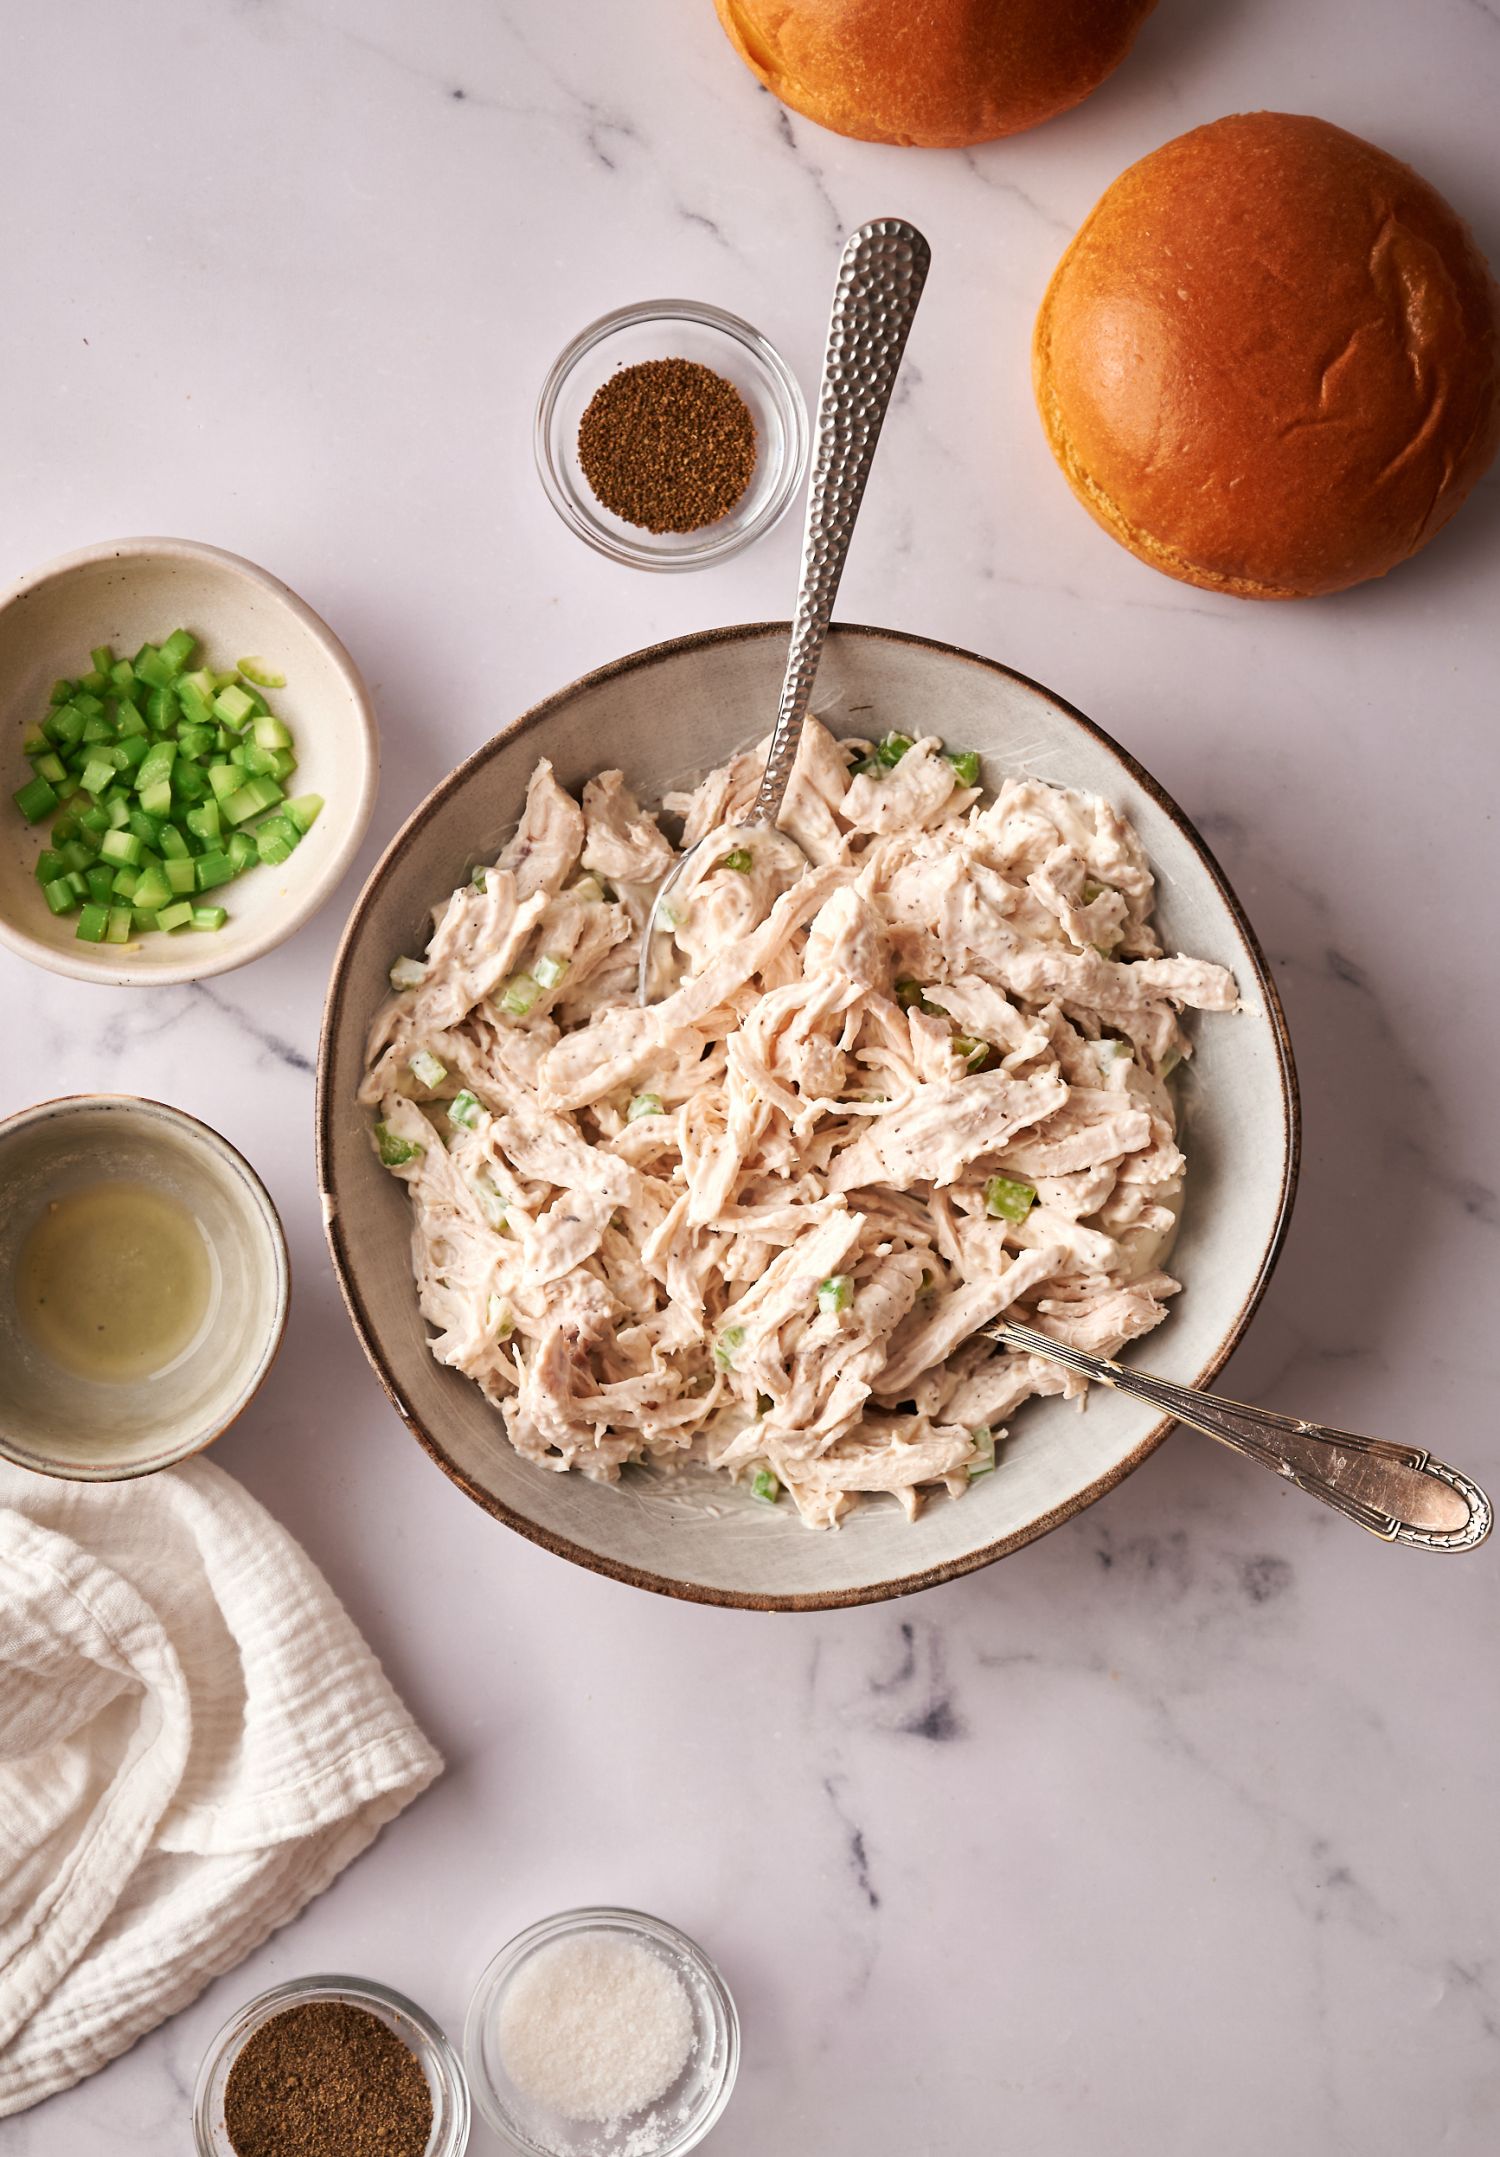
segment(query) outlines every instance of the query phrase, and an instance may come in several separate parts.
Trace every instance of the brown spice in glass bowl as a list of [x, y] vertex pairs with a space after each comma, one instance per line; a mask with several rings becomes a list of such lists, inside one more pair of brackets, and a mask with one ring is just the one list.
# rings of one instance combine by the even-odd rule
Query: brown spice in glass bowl
[[653, 533], [688, 533], [718, 521], [740, 501], [753, 475], [757, 454], [755, 425], [748, 406], [733, 384], [699, 362], [670, 357], [622, 367], [599, 388], [585, 410], [579, 429], [578, 456], [585, 478], [599, 503], [627, 522]]
[[289, 2007], [262, 2024], [242, 2045], [225, 2085], [224, 2125], [237, 2157], [424, 2157], [432, 2132], [433, 2102], [426, 2074], [412, 2050], [374, 2013], [337, 2000], [316, 2000]]

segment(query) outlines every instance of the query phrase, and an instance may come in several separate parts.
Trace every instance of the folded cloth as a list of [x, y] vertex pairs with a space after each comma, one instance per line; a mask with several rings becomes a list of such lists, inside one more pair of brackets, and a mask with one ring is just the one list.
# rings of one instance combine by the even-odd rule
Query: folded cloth
[[222, 1470], [196, 1460], [139, 1481], [94, 1485], [60, 1482], [0, 1464], [0, 2117], [17, 2111], [95, 2071], [188, 2001], [302, 1909], [442, 1767], [325, 1581], [290, 1537]]

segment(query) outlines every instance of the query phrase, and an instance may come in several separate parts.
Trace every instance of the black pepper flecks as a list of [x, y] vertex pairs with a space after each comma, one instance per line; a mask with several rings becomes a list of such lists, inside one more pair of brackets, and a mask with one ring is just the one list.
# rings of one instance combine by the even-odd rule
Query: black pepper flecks
[[583, 414], [577, 450], [586, 481], [601, 504], [625, 521], [654, 533], [689, 533], [716, 522], [740, 501], [754, 472], [757, 454], [755, 425], [748, 406], [734, 385], [701, 363], [671, 357], [621, 368], [599, 388]]

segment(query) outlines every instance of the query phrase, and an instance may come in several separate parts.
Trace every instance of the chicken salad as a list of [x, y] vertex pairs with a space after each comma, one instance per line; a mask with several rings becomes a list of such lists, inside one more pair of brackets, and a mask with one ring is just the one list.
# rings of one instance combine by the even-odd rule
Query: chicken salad
[[414, 1276], [433, 1355], [479, 1383], [517, 1452], [540, 1467], [614, 1482], [628, 1464], [701, 1463], [773, 1501], [786, 1491], [809, 1526], [832, 1528], [863, 1495], [891, 1493], [913, 1518], [928, 1491], [959, 1492], [993, 1468], [1008, 1416], [1032, 1394], [1082, 1395], [1084, 1382], [1042, 1359], [1001, 1349], [984, 1332], [1002, 1313], [1106, 1356], [1161, 1322], [1178, 1284], [1163, 1267], [1186, 1172], [1168, 1076], [1191, 1048], [1181, 1011], [1233, 1012], [1236, 984], [1222, 966], [1163, 952], [1151, 925], [1155, 883], [1134, 828], [1105, 801], [1014, 776], [986, 795], [975, 756], [929, 736], [850, 741], [809, 720], [779, 823], [791, 841], [741, 828], [763, 771], [763, 751], [742, 753], [663, 806], [682, 820], [682, 847], [708, 838], [672, 898], [665, 932], [681, 965], [680, 986], [650, 1008], [634, 1001], [640, 943], [654, 893], [679, 851], [614, 770], [588, 781], [576, 802], [539, 762], [516, 834], [437, 910], [425, 955], [400, 959], [368, 1042], [361, 1101], [375, 1111], [379, 1158], [409, 1188]]

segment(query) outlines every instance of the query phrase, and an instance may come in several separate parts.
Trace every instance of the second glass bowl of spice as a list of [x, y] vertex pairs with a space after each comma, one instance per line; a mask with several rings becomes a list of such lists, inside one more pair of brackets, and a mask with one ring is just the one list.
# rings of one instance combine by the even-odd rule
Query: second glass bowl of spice
[[731, 1994], [713, 1963], [689, 1937], [663, 1920], [623, 1908], [585, 1908], [542, 1920], [512, 1940], [483, 1973], [470, 2004], [464, 2042], [469, 2076], [480, 2112], [511, 2149], [528, 2157], [679, 2157], [698, 2146], [723, 2113], [737, 2078], [739, 2023]]
[[194, 2120], [199, 2157], [372, 2157], [462, 2157], [469, 2139], [471, 2111], [467, 2081], [459, 2057], [439, 2026], [416, 2004], [374, 1981], [321, 1975], [284, 1984], [249, 2001], [219, 2033], [202, 2065], [195, 2094]]
[[751, 324], [711, 306], [686, 300], [661, 300], [624, 308], [593, 323], [560, 354], [543, 387], [536, 415], [535, 450], [543, 485], [562, 520], [587, 543], [616, 561], [648, 569], [675, 571], [704, 567], [735, 554], [777, 524], [799, 489], [808, 456], [808, 420], [801, 389], [779, 354]]

